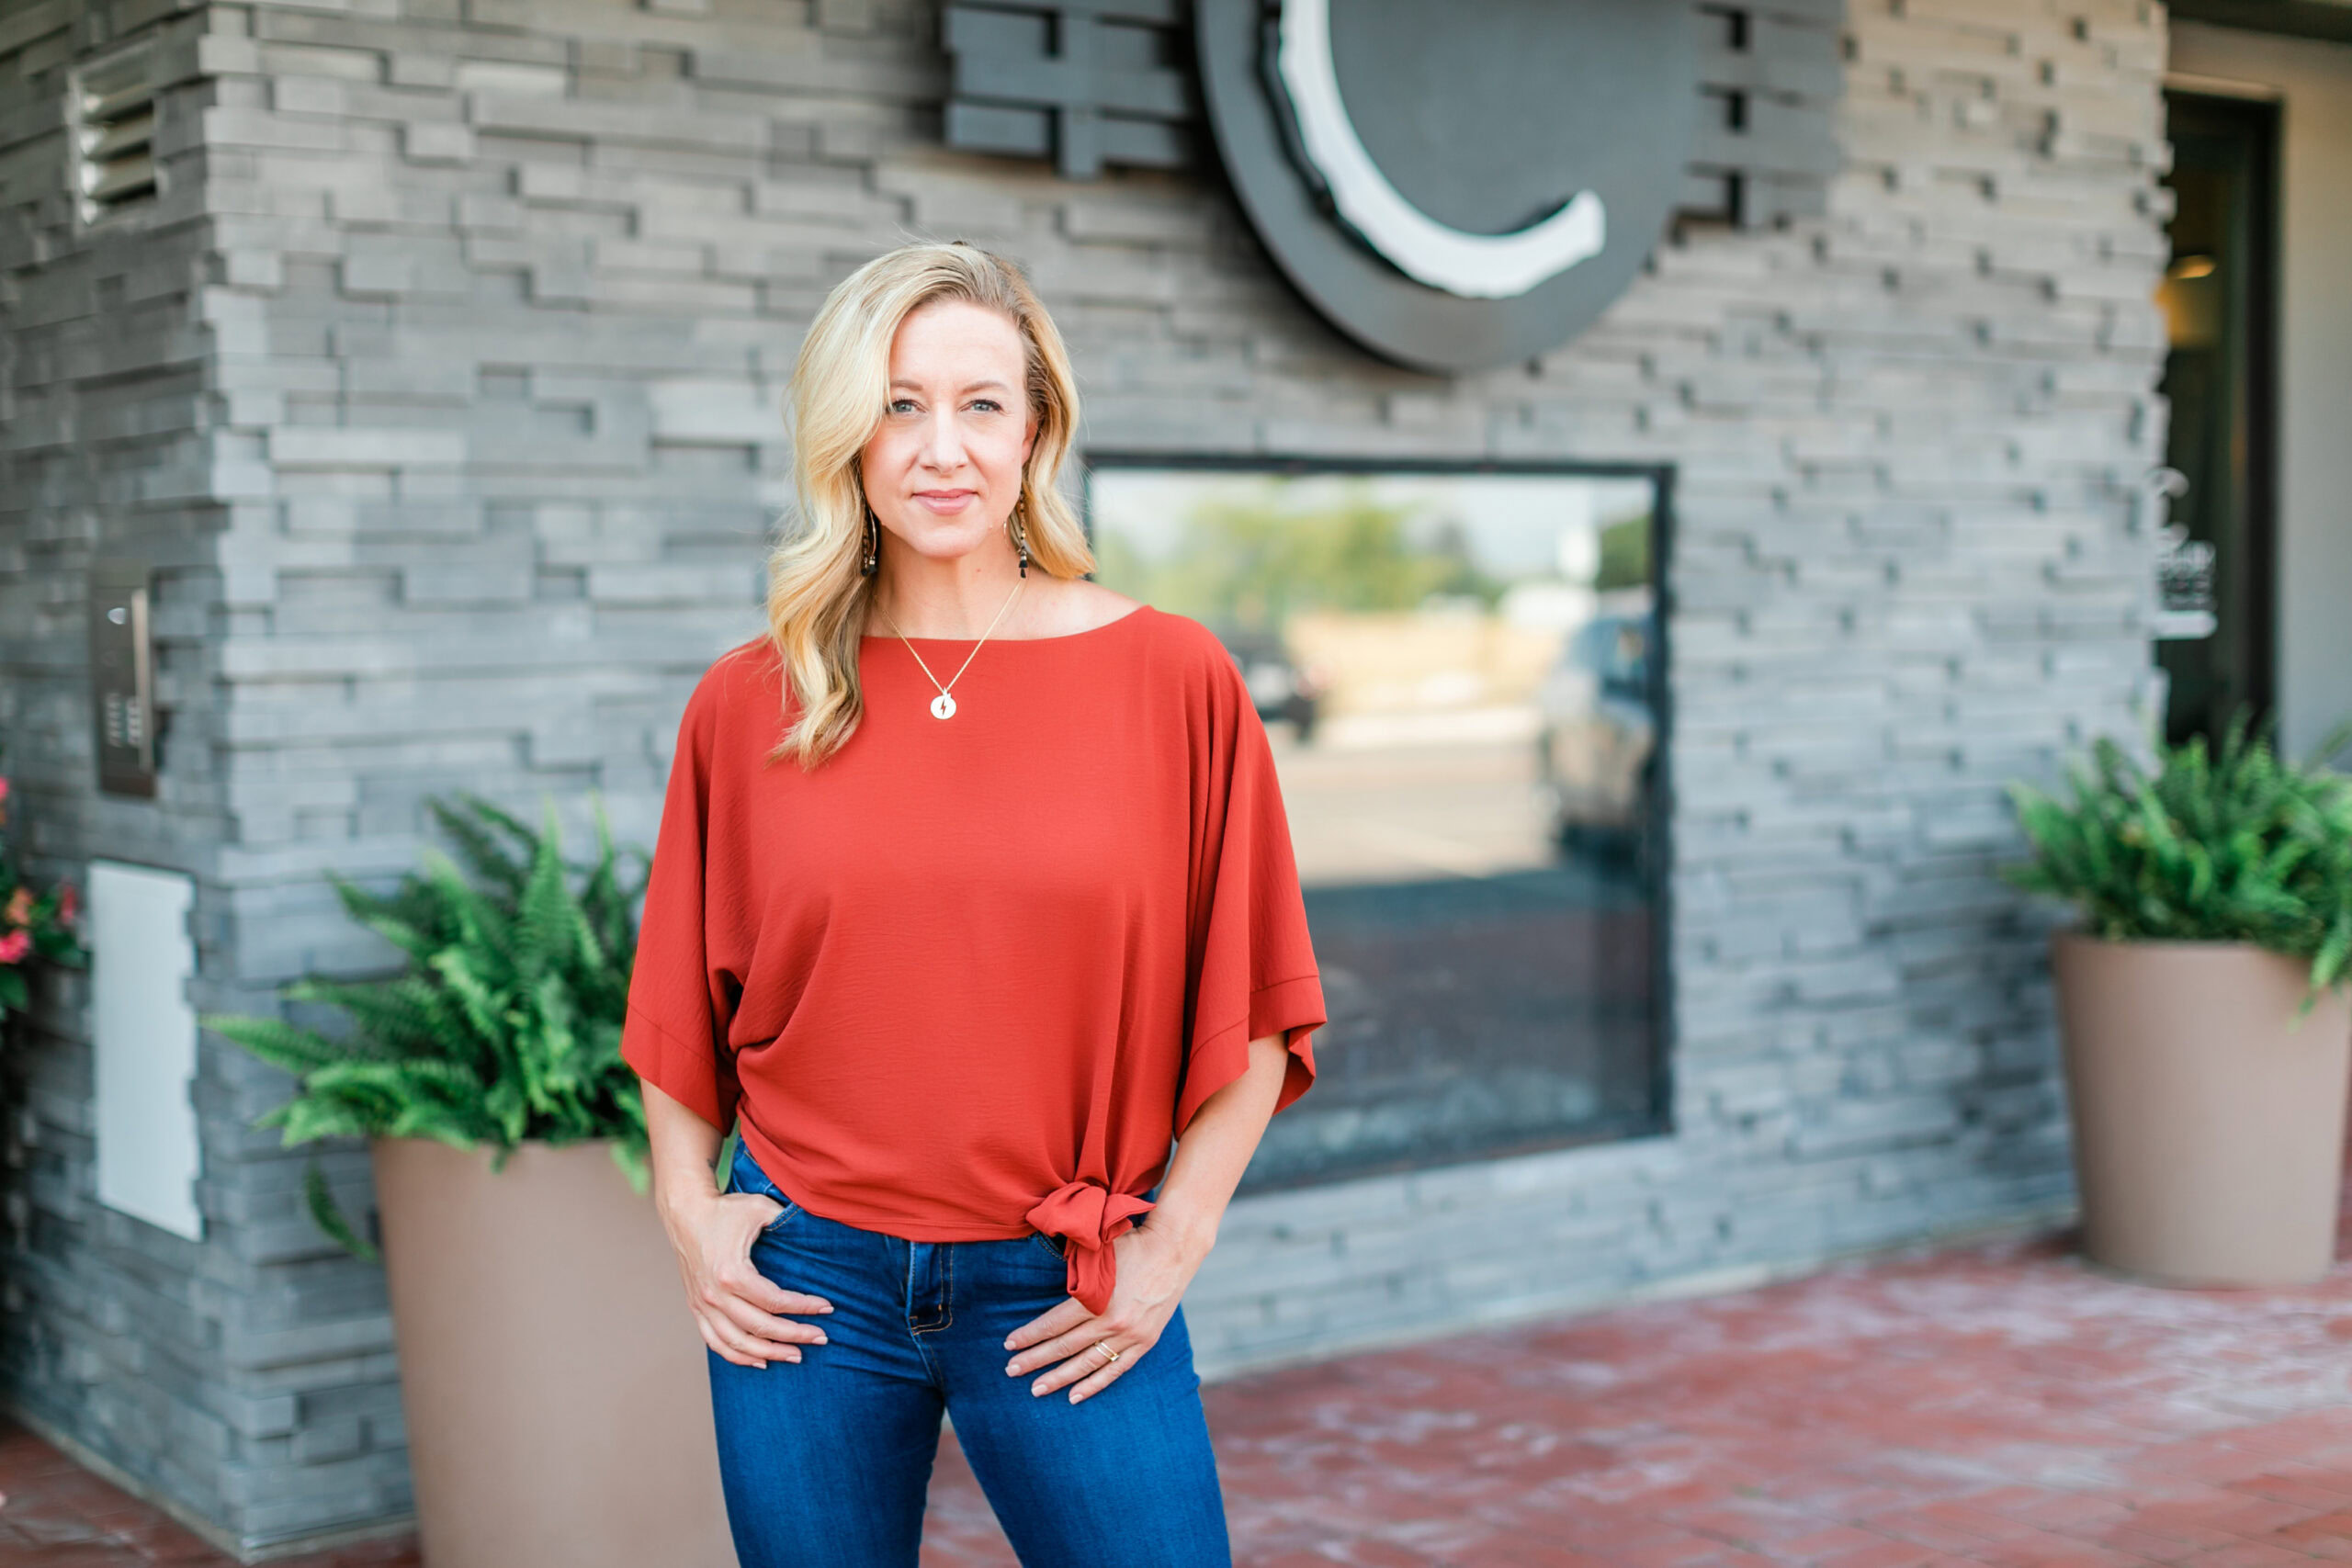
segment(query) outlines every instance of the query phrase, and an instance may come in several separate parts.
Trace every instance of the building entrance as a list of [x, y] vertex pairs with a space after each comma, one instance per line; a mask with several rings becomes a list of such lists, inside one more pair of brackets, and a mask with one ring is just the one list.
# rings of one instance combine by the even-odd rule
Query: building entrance
[[2171, 256], [2159, 293], [2169, 339], [2160, 389], [2171, 403], [2165, 463], [2177, 474], [2168, 515], [2177, 532], [2165, 568], [2165, 613], [2157, 647], [2158, 662], [2169, 674], [2166, 738], [2177, 744], [2198, 732], [2217, 739], [2239, 705], [2267, 715], [2274, 701], [2276, 470], [2274, 390], [2277, 105], [2262, 101], [2174, 91], [2165, 96], [2174, 164], [2167, 180], [2177, 205], [2168, 227]]

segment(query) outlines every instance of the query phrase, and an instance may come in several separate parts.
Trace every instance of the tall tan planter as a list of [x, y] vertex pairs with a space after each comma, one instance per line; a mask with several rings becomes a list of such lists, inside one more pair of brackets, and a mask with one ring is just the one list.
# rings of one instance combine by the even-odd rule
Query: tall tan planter
[[650, 1198], [636, 1194], [603, 1144], [523, 1145], [494, 1175], [488, 1148], [462, 1152], [433, 1140], [376, 1137], [371, 1145], [424, 1568], [736, 1568], [718, 1468], [705, 1348], [686, 1306], [681, 1275]]
[[2340, 987], [2331, 988], [2291, 1032], [2288, 1025], [2306, 989], [2310, 964], [2244, 943], [2102, 940], [2070, 929], [2052, 933], [2052, 953], [2086, 1256], [2095, 1261], [2160, 1283], [2186, 1285], [2275, 1286], [2312, 1282], [2329, 1270], [2334, 1258], [2352, 1051], [2352, 1012]]

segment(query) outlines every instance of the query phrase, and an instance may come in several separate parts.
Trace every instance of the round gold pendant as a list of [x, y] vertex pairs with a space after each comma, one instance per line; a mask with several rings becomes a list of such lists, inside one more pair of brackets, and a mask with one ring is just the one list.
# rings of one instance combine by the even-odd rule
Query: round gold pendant
[[930, 710], [934, 716], [943, 720], [952, 716], [956, 710], [955, 702], [952, 695], [943, 692], [931, 702]]

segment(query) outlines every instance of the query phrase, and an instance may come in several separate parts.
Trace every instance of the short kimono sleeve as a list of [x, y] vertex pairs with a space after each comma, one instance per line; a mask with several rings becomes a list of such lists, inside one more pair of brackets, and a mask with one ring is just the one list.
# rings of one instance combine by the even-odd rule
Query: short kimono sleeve
[[649, 876], [627, 1003], [620, 1054], [639, 1076], [724, 1132], [732, 1124], [741, 1092], [727, 1039], [733, 996], [725, 976], [712, 973], [707, 918], [725, 899], [714, 897], [709, 847], [710, 785], [718, 720], [718, 680], [707, 675], [691, 696], [680, 723]]
[[1240, 671], [1218, 646], [1196, 750], [1192, 990], [1186, 1059], [1173, 1125], [1180, 1136], [1203, 1101], [1247, 1071], [1251, 1040], [1279, 1034], [1289, 1054], [1276, 1112], [1306, 1092], [1316, 1073], [1311, 1036], [1328, 1019], [1285, 813], [1268, 737]]

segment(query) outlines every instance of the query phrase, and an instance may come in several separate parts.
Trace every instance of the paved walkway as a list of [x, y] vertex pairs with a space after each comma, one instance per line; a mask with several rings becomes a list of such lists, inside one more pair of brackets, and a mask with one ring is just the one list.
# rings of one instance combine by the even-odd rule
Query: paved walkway
[[[1836, 1568], [2178, 1563], [2223, 1568], [2352, 1560], [2352, 1264], [2312, 1289], [2259, 1292], [2164, 1291], [2100, 1276], [2048, 1237], [1878, 1259], [1736, 1295], [1626, 1308], [1216, 1383], [1205, 1390], [1240, 1568], [1664, 1568], [1799, 1562]], [[0, 1437], [0, 1568], [230, 1562], [19, 1430]], [[926, 1531], [925, 1568], [1015, 1564], [952, 1438], [944, 1446]], [[415, 1568], [413, 1551], [397, 1544], [287, 1562], [289, 1568]]]

